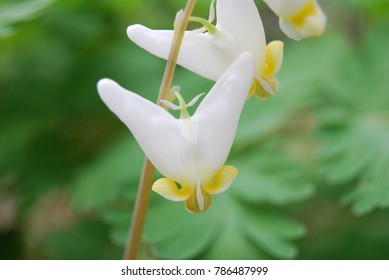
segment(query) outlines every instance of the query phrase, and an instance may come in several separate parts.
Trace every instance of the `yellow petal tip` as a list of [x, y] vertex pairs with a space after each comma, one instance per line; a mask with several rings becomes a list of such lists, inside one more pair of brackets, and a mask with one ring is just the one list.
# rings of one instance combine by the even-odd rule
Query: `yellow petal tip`
[[191, 192], [190, 188], [182, 186], [180, 189], [174, 181], [168, 178], [161, 178], [154, 182], [152, 186], [152, 190], [168, 200], [179, 202], [179, 201], [183, 201], [189, 198], [191, 194]]
[[221, 168], [215, 175], [212, 182], [205, 187], [206, 191], [211, 194], [218, 194], [223, 192], [227, 190], [230, 186], [235, 178], [238, 174], [239, 173], [238, 169], [233, 166], [227, 165]]

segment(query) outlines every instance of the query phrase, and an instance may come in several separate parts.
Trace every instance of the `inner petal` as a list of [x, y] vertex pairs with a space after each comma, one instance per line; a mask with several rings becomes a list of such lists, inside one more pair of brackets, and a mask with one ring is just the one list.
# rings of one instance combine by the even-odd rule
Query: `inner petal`
[[187, 210], [188, 211], [192, 213], [200, 213], [206, 211], [210, 206], [212, 202], [212, 197], [202, 188], [201, 187], [201, 191], [204, 203], [201, 208], [198, 202], [198, 197], [195, 193], [191, 196], [185, 202], [185, 206]]
[[192, 195], [185, 201], [185, 205], [187, 210], [192, 213], [198, 213], [203, 212], [208, 209], [211, 204], [212, 200], [211, 196], [204, 190], [201, 184], [200, 178], [198, 176], [196, 179], [196, 188]]
[[253, 81], [253, 83], [250, 89], [249, 96], [249, 97], [254, 95], [258, 98], [263, 99], [267, 98], [273, 95], [278, 86], [278, 82], [276, 78], [274, 77], [270, 77], [264, 78], [260, 77], [256, 77]]

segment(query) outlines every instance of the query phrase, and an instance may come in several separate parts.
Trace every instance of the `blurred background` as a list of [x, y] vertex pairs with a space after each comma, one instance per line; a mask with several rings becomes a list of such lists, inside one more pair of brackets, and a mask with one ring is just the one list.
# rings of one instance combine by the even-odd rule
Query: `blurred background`
[[[389, 259], [389, 2], [385, 0], [321, 0], [321, 4], [328, 18], [328, 28], [322, 38], [293, 42], [280, 32], [276, 16], [260, 1], [256, 1], [262, 18], [268, 41], [278, 39], [285, 41], [284, 64], [279, 75], [280, 87], [276, 95], [267, 101], [249, 100], [244, 110], [232, 152], [227, 162], [240, 170], [239, 176], [227, 192], [214, 198], [213, 206], [205, 214], [195, 215], [187, 213], [182, 204], [169, 202], [153, 194], [145, 231], [141, 257], [151, 259]], [[138, 23], [157, 29], [171, 29], [176, 12], [185, 6], [184, 0], [95, 0], [0, 0], [0, 259], [120, 259], [125, 244], [143, 158], [142, 152], [126, 128], [106, 107], [98, 97], [95, 85], [100, 78], [108, 77], [151, 100], [156, 100], [165, 62], [140, 49], [128, 39], [125, 32], [128, 25]], [[190, 97], [210, 89], [212, 83], [179, 67], [174, 82], [180, 85], [184, 96]], [[207, 18], [210, 1], [198, 1], [194, 14]]]

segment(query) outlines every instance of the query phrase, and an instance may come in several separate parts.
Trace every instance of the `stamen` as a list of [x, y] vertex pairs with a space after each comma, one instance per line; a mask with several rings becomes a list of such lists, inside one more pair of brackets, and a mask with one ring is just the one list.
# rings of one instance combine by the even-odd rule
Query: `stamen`
[[180, 107], [166, 100], [160, 100], [160, 104], [161, 103], [167, 107], [172, 110], [179, 110], [180, 108]]
[[180, 89], [178, 86], [174, 86], [176, 87], [173, 87], [171, 92], [174, 97], [177, 98], [179, 104], [178, 106], [168, 101], [164, 100], [160, 100], [160, 102], [169, 108], [173, 110], [180, 110], [180, 119], [186, 119], [190, 117], [187, 108], [193, 106], [200, 98], [201, 97], [207, 93], [202, 93], [196, 96], [188, 103], [186, 103], [180, 93]]
[[173, 93], [176, 97], [179, 103], [179, 106], [178, 106], [181, 112], [180, 113], [180, 119], [182, 119], [189, 118], [190, 116], [187, 109], [187, 105], [184, 100], [180, 93], [179, 92], [179, 88], [174, 88], [171, 90], [176, 89]]
[[207, 93], [202, 93], [200, 94], [199, 94], [192, 99], [187, 105], [187, 107], [190, 107], [197, 103], [200, 98]]

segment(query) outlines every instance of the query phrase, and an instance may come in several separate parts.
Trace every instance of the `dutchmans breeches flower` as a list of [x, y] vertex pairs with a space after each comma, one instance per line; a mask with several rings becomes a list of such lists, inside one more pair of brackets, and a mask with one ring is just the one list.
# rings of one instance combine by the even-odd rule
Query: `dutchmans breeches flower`
[[[209, 20], [192, 16], [191, 21], [202, 24], [203, 28], [186, 32], [184, 38], [178, 59], [178, 64], [208, 79], [217, 80], [242, 52], [249, 52], [253, 54], [256, 62], [255, 72], [250, 91], [250, 95], [254, 95], [258, 97], [266, 97], [273, 95], [278, 86], [278, 82], [275, 76], [281, 67], [283, 55], [283, 43], [279, 41], [270, 42], [267, 47], [261, 18], [253, 0], [217, 0], [216, 7], [217, 24], [213, 25], [215, 14], [212, 1]], [[173, 36], [173, 30], [153, 30], [137, 24], [128, 27], [127, 32], [130, 39], [138, 45], [156, 56], [167, 59]]]
[[279, 17], [279, 24], [282, 31], [289, 37], [295, 40], [300, 40], [304, 38], [317, 37], [323, 33], [326, 25], [326, 17], [318, 3], [317, 0], [264, 0], [268, 5]]
[[242, 53], [221, 77], [199, 105], [193, 116], [189, 116], [187, 109], [193, 102], [186, 104], [177, 90], [173, 91], [179, 102], [179, 106], [163, 101], [171, 108], [181, 110], [181, 116], [178, 120], [161, 107], [132, 92], [126, 90], [110, 79], [103, 79], [98, 82], [98, 91], [105, 104], [126, 124], [145, 153], [152, 163], [166, 178], [159, 179], [153, 185], [153, 190], [169, 200], [178, 201], [185, 201], [186, 208], [191, 212], [203, 212], [211, 205], [211, 195], [221, 193], [229, 187], [238, 172], [236, 168], [229, 166], [223, 166], [226, 160], [234, 139], [240, 115], [252, 82], [254, 74], [254, 59], [251, 53]]

